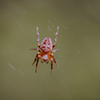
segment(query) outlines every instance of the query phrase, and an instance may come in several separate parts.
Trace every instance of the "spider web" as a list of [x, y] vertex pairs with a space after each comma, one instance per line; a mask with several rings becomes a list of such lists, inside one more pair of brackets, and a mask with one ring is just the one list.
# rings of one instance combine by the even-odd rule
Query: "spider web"
[[[56, 2], [36, 1], [23, 2], [21, 1], [14, 0], [10, 1], [5, 2], [7, 3], [2, 2], [0, 7], [1, 13], [1, 47], [0, 51], [1, 57], [1, 78], [0, 76], [1, 82], [1, 92], [2, 96], [0, 97], [2, 99], [10, 98], [9, 99], [17, 98], [33, 100], [35, 98], [36, 100], [43, 99], [56, 99], [60, 100], [64, 99], [73, 100], [87, 100], [91, 99], [96, 100], [100, 100], [100, 93], [99, 86], [100, 82], [98, 81], [100, 77], [100, 70], [98, 66], [99, 64], [99, 49], [94, 49], [99, 46], [99, 36], [92, 35], [92, 33], [99, 33], [99, 14], [96, 12], [99, 12], [99, 4], [92, 2], [82, 3], [85, 7], [81, 8], [81, 1], [80, 5], [76, 5], [75, 1], [72, 2], [68, 1], [65, 4], [58, 0], [59, 6], [56, 6]], [[62, 49], [54, 53], [55, 58], [60, 68], [57, 67], [55, 63], [53, 63], [54, 68], [53, 75], [50, 75], [51, 71], [50, 64], [50, 60], [48, 64], [42, 64], [40, 60], [37, 69], [37, 73], [35, 73], [35, 66], [30, 66], [35, 58], [37, 51], [30, 51], [30, 48], [38, 48], [36, 44], [37, 40], [36, 30], [36, 26], [40, 27], [39, 28], [40, 40], [40, 44], [45, 37], [50, 37], [54, 43], [54, 36], [56, 32], [56, 28], [59, 24], [59, 30], [56, 47], [53, 49]], [[6, 98], [2, 95], [7, 94]], [[67, 13], [65, 12], [67, 8]], [[96, 63], [98, 64], [96, 67]]]

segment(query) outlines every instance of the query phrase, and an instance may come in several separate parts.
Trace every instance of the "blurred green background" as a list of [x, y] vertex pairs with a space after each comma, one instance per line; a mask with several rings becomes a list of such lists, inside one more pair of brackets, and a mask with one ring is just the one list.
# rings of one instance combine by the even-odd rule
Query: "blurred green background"
[[[0, 100], [100, 100], [100, 42], [100, 0], [1, 0], [0, 3]], [[30, 48], [37, 48], [37, 38], [36, 29], [37, 25], [39, 27], [40, 39], [40, 44], [45, 37], [50, 37], [54, 43], [54, 38], [56, 31], [57, 26], [59, 26], [59, 32], [55, 49], [60, 49], [60, 51], [55, 52], [54, 55], [58, 63], [60, 68], [57, 67], [54, 62], [54, 66], [53, 75], [51, 75], [51, 63], [47, 64], [39, 62], [38, 68], [37, 69], [37, 73], [35, 73], [35, 64], [33, 67], [32, 64], [36, 55], [37, 51], [31, 51]]]

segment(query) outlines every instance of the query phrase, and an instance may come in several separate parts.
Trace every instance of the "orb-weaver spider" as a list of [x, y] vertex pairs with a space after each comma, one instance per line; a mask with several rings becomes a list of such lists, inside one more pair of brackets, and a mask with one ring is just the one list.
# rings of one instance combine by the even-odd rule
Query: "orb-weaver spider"
[[55, 35], [55, 38], [53, 46], [52, 43], [51, 38], [47, 38], [47, 36], [42, 42], [40, 46], [39, 41], [39, 36], [38, 27], [36, 28], [37, 30], [37, 46], [42, 50], [40, 50], [36, 48], [29, 49], [32, 50], [37, 50], [38, 52], [36, 55], [35, 59], [32, 65], [32, 67], [36, 60], [37, 62], [36, 63], [35, 72], [37, 72], [37, 68], [39, 60], [40, 58], [42, 63], [44, 62], [48, 63], [50, 59], [51, 63], [51, 74], [52, 76], [53, 66], [53, 60], [56, 64], [58, 68], [59, 67], [54, 57], [53, 53], [61, 49], [56, 49], [52, 51], [51, 51], [55, 46], [57, 41], [57, 37], [59, 28], [59, 26], [57, 26], [57, 31]]

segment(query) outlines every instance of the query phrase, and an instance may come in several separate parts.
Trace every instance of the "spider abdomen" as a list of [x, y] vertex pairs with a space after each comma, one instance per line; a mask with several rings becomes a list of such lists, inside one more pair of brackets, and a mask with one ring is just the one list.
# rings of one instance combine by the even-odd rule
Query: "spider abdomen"
[[46, 52], [50, 52], [52, 49], [52, 43], [51, 38], [47, 38], [47, 36], [42, 42], [40, 47], [42, 51]]

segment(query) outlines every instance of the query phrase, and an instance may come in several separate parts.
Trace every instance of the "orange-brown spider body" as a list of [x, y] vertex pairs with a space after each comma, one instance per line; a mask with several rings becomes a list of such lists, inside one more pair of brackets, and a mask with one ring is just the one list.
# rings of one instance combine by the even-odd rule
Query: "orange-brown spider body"
[[56, 64], [58, 68], [59, 67], [54, 57], [53, 53], [61, 49], [58, 49], [51, 51], [55, 46], [57, 41], [57, 38], [59, 27], [58, 25], [57, 30], [57, 31], [55, 35], [55, 40], [53, 46], [52, 43], [51, 38], [47, 38], [47, 36], [42, 42], [40, 46], [39, 41], [39, 37], [38, 26], [37, 29], [37, 46], [42, 50], [40, 50], [36, 48], [29, 49], [32, 50], [37, 50], [38, 52], [36, 55], [36, 57], [34, 61], [32, 65], [36, 62], [35, 61], [37, 61], [35, 69], [35, 72], [37, 72], [37, 68], [39, 60], [40, 58], [42, 63], [44, 62], [48, 63], [50, 59], [51, 63], [51, 73], [52, 75], [53, 67], [53, 60]]

